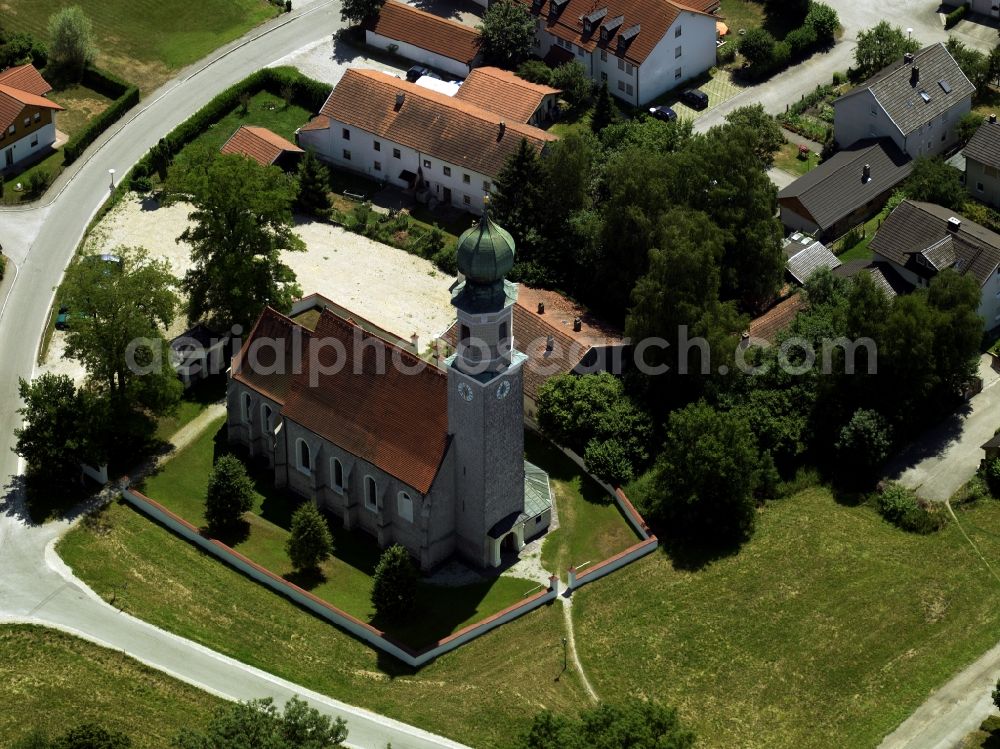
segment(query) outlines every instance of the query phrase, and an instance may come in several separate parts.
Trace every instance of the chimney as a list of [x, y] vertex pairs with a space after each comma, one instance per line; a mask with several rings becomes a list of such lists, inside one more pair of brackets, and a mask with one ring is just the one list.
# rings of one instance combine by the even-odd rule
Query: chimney
[[396, 112], [400, 110], [405, 100], [405, 92], [398, 92], [396, 95], [395, 108]]
[[499, 124], [499, 132], [498, 139], [502, 139], [505, 133], [506, 125], [505, 121], [501, 120]]
[[575, 317], [573, 321], [573, 332], [580, 332], [582, 329], [582, 321], [580, 317]]
[[537, 305], [537, 314], [541, 315], [544, 314], [545, 310], [545, 305], [543, 301], [539, 301]]
[[552, 334], [548, 334], [546, 341], [546, 351], [549, 352], [553, 351], [554, 347], [554, 337]]
[[995, 114], [990, 114], [988, 119], [989, 123], [994, 124], [998, 123], [997, 122], [997, 115]]
[[871, 179], [871, 169], [870, 164], [866, 163], [863, 167], [862, 180], [863, 183], [868, 183]]
[[959, 231], [961, 224], [961, 220], [958, 218], [953, 216], [948, 219], [948, 226], [949, 230], [955, 232]]
[[911, 80], [910, 78], [911, 85], [916, 85], [919, 81], [919, 67], [915, 65], [911, 69]]
[[914, 55], [910, 52], [906, 52], [904, 55], [904, 63], [908, 64], [912, 64], [914, 60]]

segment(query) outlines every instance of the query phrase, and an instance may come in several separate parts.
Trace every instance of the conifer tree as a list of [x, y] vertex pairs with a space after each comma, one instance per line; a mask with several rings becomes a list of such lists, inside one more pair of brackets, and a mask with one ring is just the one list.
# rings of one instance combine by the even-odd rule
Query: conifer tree
[[298, 170], [299, 189], [295, 207], [298, 211], [311, 215], [316, 215], [321, 212], [329, 209], [331, 205], [328, 193], [329, 189], [329, 171], [316, 157], [310, 149], [305, 155], [300, 162]]
[[285, 546], [294, 568], [299, 571], [314, 569], [331, 555], [333, 548], [333, 540], [326, 522], [313, 502], [307, 501], [296, 510], [292, 518], [290, 536]]
[[229, 529], [236, 525], [243, 513], [248, 511], [253, 507], [254, 487], [243, 463], [233, 455], [224, 455], [216, 462], [209, 480], [205, 505], [205, 517], [209, 528], [214, 531]]
[[403, 546], [397, 544], [384, 551], [375, 570], [371, 599], [378, 616], [390, 620], [396, 620], [412, 610], [415, 600], [418, 573], [407, 551]]
[[603, 129], [617, 120], [617, 108], [607, 86], [607, 82], [605, 80], [601, 85], [595, 104], [591, 120], [591, 128], [594, 133], [599, 134]]

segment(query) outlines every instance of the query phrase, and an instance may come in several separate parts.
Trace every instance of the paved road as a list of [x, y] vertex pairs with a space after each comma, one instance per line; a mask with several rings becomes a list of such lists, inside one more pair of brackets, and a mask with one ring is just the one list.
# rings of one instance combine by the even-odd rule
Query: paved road
[[886, 468], [885, 475], [915, 490], [919, 496], [932, 501], [944, 502], [973, 477], [983, 456], [980, 446], [993, 436], [1000, 424], [1000, 375], [990, 367], [991, 357], [983, 355], [978, 372], [985, 382], [983, 391], [971, 399], [965, 408], [941, 424], [928, 431], [905, 449]]
[[[102, 137], [100, 146], [57, 181], [48, 206], [0, 211], [0, 244], [16, 264], [16, 282], [6, 281], [0, 288], [0, 339], [5, 347], [0, 367], [0, 478], [18, 474], [16, 458], [10, 450], [18, 420], [14, 410], [18, 377], [30, 377], [54, 291], [86, 227], [108, 193], [110, 168], [123, 174], [154, 143], [222, 90], [253, 71], [306, 45], [328, 38], [341, 26], [337, 5], [319, 0], [273, 22], [210, 57], [211, 65], [196, 65], [152, 95], [137, 113]], [[28, 621], [57, 627], [106, 646], [118, 649], [185, 681], [227, 698], [242, 699], [268, 695], [282, 701], [297, 693], [328, 713], [348, 720], [351, 746], [381, 749], [389, 742], [397, 749], [459, 749], [462, 745], [305, 690], [123, 614], [100, 600], [71, 574], [51, 550], [51, 543], [69, 527], [67, 521], [31, 527], [22, 511], [14, 479], [3, 479], [8, 488], [0, 506], [0, 620]]]

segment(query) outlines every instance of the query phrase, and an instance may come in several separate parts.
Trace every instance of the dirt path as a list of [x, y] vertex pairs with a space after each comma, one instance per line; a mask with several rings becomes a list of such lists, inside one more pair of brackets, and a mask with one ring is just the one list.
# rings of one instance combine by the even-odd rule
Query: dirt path
[[572, 596], [564, 594], [559, 598], [563, 605], [563, 611], [567, 634], [566, 637], [567, 641], [568, 657], [576, 669], [583, 685], [589, 696], [594, 703], [600, 703], [599, 698], [588, 679], [578, 656], [575, 643], [574, 628], [572, 616]]

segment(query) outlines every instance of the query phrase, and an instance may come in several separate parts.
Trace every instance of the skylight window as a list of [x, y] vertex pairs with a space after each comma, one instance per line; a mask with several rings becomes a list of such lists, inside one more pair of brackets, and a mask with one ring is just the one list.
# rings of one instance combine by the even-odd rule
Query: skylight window
[[926, 103], [930, 103], [931, 99], [929, 95], [926, 91], [920, 91], [920, 95], [923, 100]]
[[947, 81], [942, 79], [938, 81], [938, 83], [942, 90], [947, 94], [951, 93], [952, 89], [950, 85]]

